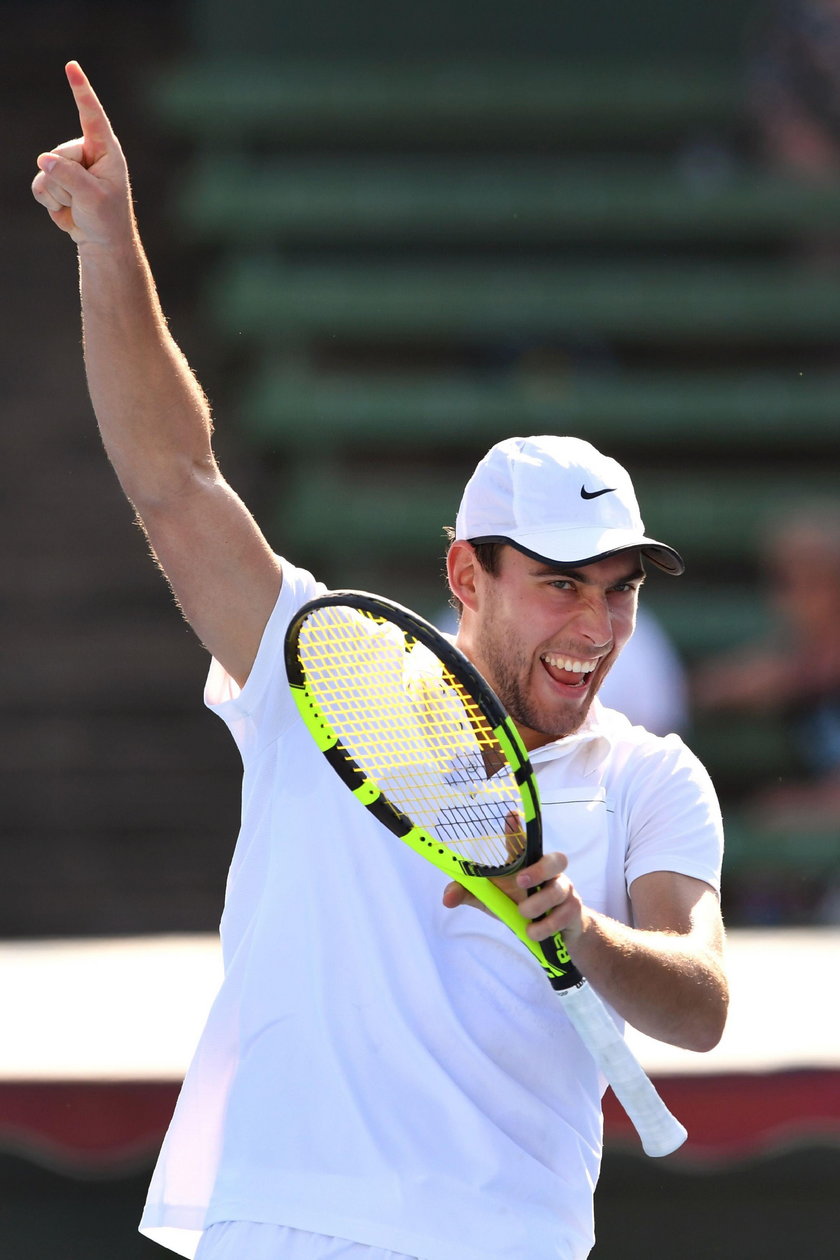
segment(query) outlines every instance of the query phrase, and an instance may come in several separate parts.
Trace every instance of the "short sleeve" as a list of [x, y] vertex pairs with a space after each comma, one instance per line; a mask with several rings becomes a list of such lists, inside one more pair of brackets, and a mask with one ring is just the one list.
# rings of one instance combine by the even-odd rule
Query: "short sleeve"
[[629, 819], [630, 825], [625, 870], [627, 888], [641, 875], [663, 870], [675, 871], [705, 881], [719, 892], [723, 849], [723, 827], [720, 808], [714, 787], [704, 766], [677, 736], [669, 736], [654, 743], [640, 754], [632, 776], [634, 789]]
[[216, 658], [211, 661], [204, 693], [205, 704], [227, 724], [243, 758], [262, 746], [265, 738], [274, 738], [291, 721], [295, 711], [288, 686], [283, 659], [285, 632], [293, 616], [304, 603], [324, 593], [327, 589], [307, 571], [296, 567], [281, 559], [283, 578], [279, 596], [264, 631], [250, 675], [241, 689]]

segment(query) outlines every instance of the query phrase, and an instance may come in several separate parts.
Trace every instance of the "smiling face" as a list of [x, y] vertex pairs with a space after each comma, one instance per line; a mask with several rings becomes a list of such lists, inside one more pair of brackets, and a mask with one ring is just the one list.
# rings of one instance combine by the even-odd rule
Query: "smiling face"
[[492, 686], [517, 725], [528, 750], [579, 730], [603, 680], [634, 628], [639, 588], [645, 576], [639, 551], [625, 551], [579, 568], [548, 565], [509, 546], [503, 546], [495, 575], [482, 570], [469, 543], [453, 543], [448, 560], [450, 584], [464, 606], [457, 643]]

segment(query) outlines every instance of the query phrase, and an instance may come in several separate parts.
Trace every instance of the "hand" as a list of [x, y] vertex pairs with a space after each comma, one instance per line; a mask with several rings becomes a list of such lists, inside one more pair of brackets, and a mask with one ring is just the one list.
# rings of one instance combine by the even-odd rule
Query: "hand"
[[37, 161], [39, 172], [32, 184], [34, 198], [46, 208], [54, 222], [80, 246], [88, 244], [109, 245], [129, 240], [133, 221], [128, 175], [124, 156], [109, 121], [88, 80], [78, 63], [70, 61], [65, 69], [78, 111], [82, 129], [81, 138], [63, 143], [53, 150], [40, 155]]
[[[533, 939], [541, 942], [562, 931], [567, 944], [575, 939], [583, 930], [584, 906], [572, 883], [564, 874], [567, 864], [567, 857], [561, 853], [544, 854], [537, 862], [512, 875], [492, 880], [509, 897], [518, 904], [522, 916], [531, 921], [527, 934]], [[446, 886], [443, 895], [443, 903], [447, 908], [468, 905], [490, 912], [458, 882], [452, 882]], [[540, 890], [529, 896], [527, 889], [536, 887]]]

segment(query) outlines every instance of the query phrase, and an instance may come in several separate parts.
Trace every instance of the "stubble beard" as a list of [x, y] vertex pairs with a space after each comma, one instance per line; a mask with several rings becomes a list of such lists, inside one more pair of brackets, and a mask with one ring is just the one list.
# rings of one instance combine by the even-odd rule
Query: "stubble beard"
[[520, 655], [512, 658], [510, 651], [500, 652], [483, 635], [479, 655], [482, 671], [509, 715], [516, 724], [546, 737], [546, 741], [559, 739], [575, 733], [583, 725], [596, 691], [591, 688], [582, 707], [571, 704], [565, 705], [560, 701], [548, 712], [547, 707], [536, 703], [527, 692], [526, 687], [532, 664]]

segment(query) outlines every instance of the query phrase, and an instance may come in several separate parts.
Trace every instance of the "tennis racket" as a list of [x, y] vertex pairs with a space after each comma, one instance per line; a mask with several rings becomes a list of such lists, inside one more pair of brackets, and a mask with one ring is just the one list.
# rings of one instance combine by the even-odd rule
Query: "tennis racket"
[[542, 943], [531, 940], [516, 904], [491, 880], [536, 862], [542, 852], [540, 805], [535, 777], [520, 736], [494, 692], [462, 653], [431, 625], [398, 604], [364, 592], [336, 591], [306, 603], [291, 622], [285, 638], [285, 665], [294, 700], [314, 741], [343, 782], [380, 823], [473, 894], [518, 936], [540, 963], [572, 1023], [635, 1126], [647, 1155], [664, 1156], [680, 1146], [688, 1134], [666, 1107], [600, 999], [572, 963], [560, 933]]

